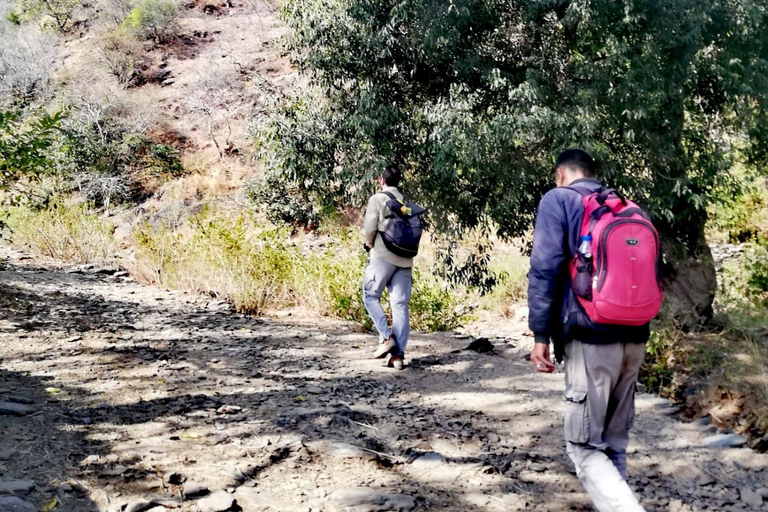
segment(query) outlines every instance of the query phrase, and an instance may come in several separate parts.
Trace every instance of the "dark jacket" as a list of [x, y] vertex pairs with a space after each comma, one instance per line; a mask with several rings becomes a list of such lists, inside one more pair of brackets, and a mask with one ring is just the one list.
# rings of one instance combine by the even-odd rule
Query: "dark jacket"
[[[584, 210], [581, 195], [576, 191], [561, 187], [549, 191], [541, 200], [535, 225], [533, 248], [530, 263], [528, 294], [529, 316], [529, 325], [537, 343], [549, 343], [550, 339], [555, 342], [556, 354], [565, 342], [575, 339], [586, 343], [599, 344], [618, 342], [646, 342], [649, 336], [649, 326], [635, 327], [603, 325], [592, 322], [578, 302], [571, 286], [568, 265], [576, 252]], [[602, 185], [595, 179], [585, 178], [574, 181], [571, 185], [596, 191]]]

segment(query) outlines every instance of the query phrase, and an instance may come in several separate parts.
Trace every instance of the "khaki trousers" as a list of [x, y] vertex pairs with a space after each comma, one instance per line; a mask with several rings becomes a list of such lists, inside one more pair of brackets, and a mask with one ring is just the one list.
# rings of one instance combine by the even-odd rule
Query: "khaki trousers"
[[565, 438], [569, 457], [574, 462], [577, 474], [598, 512], [645, 512], [627, 483], [626, 452], [629, 439], [629, 432], [634, 419], [634, 397], [636, 380], [644, 357], [645, 344], [620, 342], [602, 345], [588, 344], [575, 340], [565, 345], [566, 391]]

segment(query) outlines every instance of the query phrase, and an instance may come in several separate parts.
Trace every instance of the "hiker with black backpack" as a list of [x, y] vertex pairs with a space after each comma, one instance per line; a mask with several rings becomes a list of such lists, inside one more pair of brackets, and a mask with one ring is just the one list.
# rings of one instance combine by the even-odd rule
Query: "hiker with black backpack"
[[[379, 334], [379, 343], [373, 358], [388, 358], [386, 365], [399, 370], [404, 369], [404, 357], [410, 331], [409, 316], [409, 304], [411, 295], [413, 258], [418, 252], [418, 247], [422, 232], [421, 216], [425, 209], [411, 203], [398, 189], [402, 178], [401, 170], [394, 163], [384, 170], [380, 178], [381, 191], [370, 198], [364, 218], [365, 248], [369, 253], [369, 261], [363, 277], [363, 302]], [[388, 323], [387, 317], [381, 305], [381, 297], [384, 289], [388, 290], [392, 316], [392, 327]]]
[[556, 368], [550, 357], [550, 342], [554, 342], [557, 361], [565, 360], [565, 437], [568, 453], [579, 477], [597, 510], [601, 512], [640, 512], [644, 510], [627, 484], [626, 450], [634, 417], [634, 398], [636, 382], [649, 336], [649, 324], [661, 308], [662, 294], [658, 276], [660, 256], [659, 236], [645, 212], [618, 192], [604, 187], [595, 177], [595, 162], [582, 150], [568, 150], [558, 156], [555, 167], [556, 187], [542, 198], [536, 219], [528, 289], [529, 325], [536, 341], [530, 358], [537, 372], [552, 373]]

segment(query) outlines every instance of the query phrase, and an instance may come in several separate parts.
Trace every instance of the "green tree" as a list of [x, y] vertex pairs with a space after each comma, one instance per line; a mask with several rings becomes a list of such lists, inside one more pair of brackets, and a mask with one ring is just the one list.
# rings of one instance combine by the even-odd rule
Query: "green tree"
[[59, 32], [64, 33], [70, 28], [70, 23], [74, 15], [75, 11], [83, 5], [81, 0], [22, 0], [20, 4], [20, 14], [17, 13], [13, 14], [18, 21], [28, 21], [38, 19], [42, 19], [52, 22], [55, 27]]
[[4, 190], [20, 179], [25, 178], [36, 178], [52, 169], [52, 164], [50, 158], [50, 151], [55, 142], [60, 129], [62, 114], [43, 115], [38, 118], [23, 123], [18, 113], [0, 111], [0, 190]]
[[552, 162], [561, 149], [578, 146], [595, 154], [606, 182], [629, 193], [653, 214], [666, 240], [668, 292], [704, 316], [709, 309], [716, 285], [703, 236], [707, 205], [715, 189], [738, 186], [730, 174], [735, 154], [745, 154], [742, 164], [754, 169], [765, 163], [768, 152], [768, 35], [765, 4], [754, 0], [637, 0], [620, 2], [602, 0], [287, 0], [282, 12], [289, 27], [287, 46], [294, 63], [312, 78], [312, 97], [288, 98], [264, 126], [259, 136], [269, 166], [325, 197], [358, 205], [371, 188], [372, 178], [389, 159], [406, 163], [411, 194], [431, 207], [433, 220], [441, 231], [461, 233], [478, 226], [493, 226], [501, 236], [518, 236], [530, 229], [539, 197], [552, 183]]
[[123, 28], [129, 31], [137, 34], [146, 39], [152, 39], [159, 43], [166, 41], [174, 34], [177, 27], [177, 19], [179, 11], [179, 4], [173, 0], [140, 0], [138, 4], [132, 9], [122, 24]]

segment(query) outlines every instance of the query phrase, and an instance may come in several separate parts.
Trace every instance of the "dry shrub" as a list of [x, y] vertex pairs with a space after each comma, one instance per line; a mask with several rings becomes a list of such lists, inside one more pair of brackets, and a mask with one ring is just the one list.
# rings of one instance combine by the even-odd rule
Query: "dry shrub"
[[[173, 215], [164, 220], [161, 215], [154, 216], [152, 221], [140, 225], [134, 232], [135, 259], [131, 266], [132, 274], [146, 281], [170, 287], [193, 290], [228, 300], [241, 312], [257, 314], [281, 309], [297, 307], [319, 314], [357, 321], [366, 325], [370, 324], [362, 303], [361, 282], [366, 259], [358, 232], [347, 227], [325, 238], [291, 236], [289, 228], [264, 227], [251, 214], [241, 210], [235, 213], [204, 207], [200, 212], [188, 218], [189, 222], [178, 222], [178, 215]], [[459, 325], [465, 318], [464, 308], [457, 308], [461, 295], [452, 292], [434, 277], [416, 272], [411, 304], [412, 325], [416, 328], [430, 331], [451, 329]]]
[[114, 221], [101, 216], [94, 212], [85, 204], [67, 206], [60, 203], [48, 209], [39, 211], [23, 207], [13, 207], [6, 210], [7, 222], [13, 244], [36, 255], [69, 262], [82, 263], [105, 263], [116, 259], [117, 251], [112, 235], [115, 228]]

